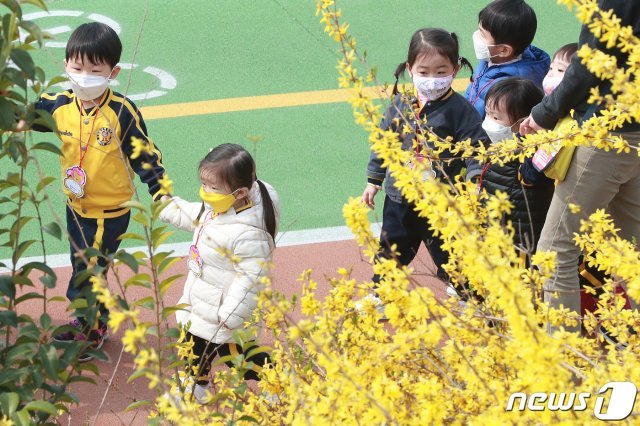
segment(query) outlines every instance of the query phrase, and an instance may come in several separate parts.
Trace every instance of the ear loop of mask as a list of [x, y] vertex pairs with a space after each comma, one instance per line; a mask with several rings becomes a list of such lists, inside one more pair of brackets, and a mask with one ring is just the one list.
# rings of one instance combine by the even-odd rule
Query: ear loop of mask
[[[515, 133], [519, 133], [519, 126], [521, 123], [528, 117], [522, 117], [514, 122], [510, 127], [509, 125], [510, 130]], [[514, 125], [515, 126], [518, 126], [517, 130], [513, 130]]]

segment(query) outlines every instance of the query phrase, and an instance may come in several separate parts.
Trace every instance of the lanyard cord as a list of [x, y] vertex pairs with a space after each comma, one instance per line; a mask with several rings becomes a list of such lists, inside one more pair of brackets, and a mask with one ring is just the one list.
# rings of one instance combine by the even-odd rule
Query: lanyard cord
[[84, 108], [81, 101], [78, 100], [81, 110], [79, 126], [80, 130], [79, 138], [80, 154], [80, 159], [78, 167], [82, 168], [82, 163], [85, 156], [88, 150], [96, 121], [100, 112], [100, 103], [103, 101], [101, 96], [100, 100], [96, 106], [97, 111], [93, 118], [90, 133], [86, 145], [83, 146], [83, 140], [82, 142], [83, 134], [83, 114]]
[[205, 225], [210, 221], [214, 219], [218, 214], [216, 213], [210, 212], [207, 214], [211, 215], [207, 218], [205, 215], [205, 219], [202, 224], [198, 232], [198, 234], [195, 242], [193, 245], [196, 249], [200, 238], [204, 230]]
[[492, 79], [487, 82], [481, 87], [478, 88], [478, 90], [475, 95], [476, 96], [471, 99], [470, 98], [470, 102], [475, 108], [475, 105], [480, 98], [482, 94], [483, 91], [491, 84], [496, 80]]
[[491, 163], [489, 162], [484, 165], [478, 182], [478, 186], [481, 188], [483, 184], [484, 178], [489, 169], [491, 165]]

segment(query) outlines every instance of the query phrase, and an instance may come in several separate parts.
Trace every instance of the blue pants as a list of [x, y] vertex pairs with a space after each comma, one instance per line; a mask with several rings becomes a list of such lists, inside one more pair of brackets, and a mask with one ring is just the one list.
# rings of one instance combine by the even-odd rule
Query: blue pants
[[[91, 275], [87, 264], [81, 257], [77, 257], [78, 252], [82, 253], [87, 247], [93, 247], [99, 250], [104, 255], [115, 253], [118, 249], [121, 241], [117, 238], [126, 232], [130, 218], [130, 212], [114, 218], [104, 219], [85, 218], [74, 212], [68, 205], [66, 209], [67, 229], [70, 240], [70, 255], [72, 267], [72, 273], [66, 295], [71, 302], [80, 297], [87, 299], [89, 307], [91, 309], [91, 302], [95, 302], [100, 312], [100, 321], [107, 322], [109, 313], [105, 306], [95, 301], [95, 296], [91, 290], [92, 285], [89, 279]], [[103, 268], [105, 274], [108, 267], [108, 262], [104, 257], [98, 256], [96, 264]], [[79, 319], [84, 320], [84, 315], [78, 311]]]
[[[446, 272], [442, 269], [442, 265], [448, 262], [448, 253], [442, 249], [442, 240], [434, 235], [429, 229], [429, 225], [426, 218], [419, 217], [413, 205], [398, 203], [386, 196], [384, 202], [382, 227], [380, 239], [380, 249], [379, 256], [385, 258], [391, 258], [391, 246], [395, 244], [398, 255], [396, 259], [399, 264], [406, 266], [415, 258], [421, 243], [425, 244], [437, 268], [437, 277], [443, 280], [447, 280]], [[380, 277], [376, 275], [372, 278], [375, 283], [379, 282]]]

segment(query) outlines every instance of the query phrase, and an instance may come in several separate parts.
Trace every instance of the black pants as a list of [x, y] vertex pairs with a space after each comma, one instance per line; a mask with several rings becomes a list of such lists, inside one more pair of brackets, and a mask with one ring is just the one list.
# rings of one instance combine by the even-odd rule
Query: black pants
[[[224, 357], [230, 355], [235, 356], [241, 354], [245, 355], [245, 361], [254, 363], [253, 367], [245, 373], [244, 380], [260, 380], [258, 374], [264, 365], [271, 362], [269, 354], [265, 352], [259, 352], [247, 358], [247, 353], [258, 346], [255, 342], [250, 342], [244, 349], [234, 343], [216, 344], [187, 332], [186, 337], [187, 341], [193, 339], [194, 344], [193, 349], [193, 353], [199, 357], [193, 363], [199, 367], [198, 372], [199, 378], [196, 383], [203, 385], [208, 383], [208, 375], [211, 369], [211, 365], [216, 356]], [[225, 363], [231, 368], [233, 364], [230, 360]]]
[[[442, 240], [431, 232], [426, 218], [419, 217], [412, 204], [410, 205], [395, 202], [386, 196], [384, 201], [382, 229], [380, 239], [380, 249], [378, 256], [388, 258], [392, 258], [391, 246], [395, 244], [398, 254], [396, 259], [399, 264], [406, 266], [415, 258], [421, 243], [425, 244], [437, 268], [437, 277], [445, 281], [449, 278], [441, 266], [448, 262], [448, 253], [442, 249]], [[375, 283], [380, 282], [380, 277], [376, 275], [372, 278]]]
[[[90, 281], [91, 274], [87, 270], [89, 265], [80, 257], [75, 256], [79, 253], [86, 258], [82, 252], [90, 246], [100, 250], [102, 254], [111, 254], [117, 251], [121, 242], [118, 238], [127, 231], [130, 218], [130, 212], [114, 218], [104, 219], [83, 218], [67, 206], [66, 211], [67, 229], [70, 240], [70, 255], [72, 267], [72, 273], [66, 294], [67, 298], [71, 301], [81, 297], [87, 299], [89, 307], [84, 311], [89, 314], [93, 308], [94, 312], [90, 317], [95, 317], [95, 306], [99, 309], [101, 322], [107, 322], [109, 313], [105, 306], [97, 302], [92, 291], [92, 285]], [[96, 264], [106, 269], [109, 263], [102, 257], [98, 257]], [[84, 314], [78, 313], [79, 320], [84, 321]]]

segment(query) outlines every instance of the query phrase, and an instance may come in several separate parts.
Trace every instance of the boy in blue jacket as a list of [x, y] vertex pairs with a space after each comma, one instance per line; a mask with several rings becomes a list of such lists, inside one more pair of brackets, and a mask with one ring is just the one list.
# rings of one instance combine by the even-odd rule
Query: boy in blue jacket
[[482, 116], [485, 117], [485, 99], [487, 92], [492, 85], [500, 80], [511, 77], [518, 77], [533, 81], [538, 87], [542, 88], [542, 82], [549, 68], [550, 58], [547, 53], [531, 44], [535, 35], [537, 27], [537, 20], [536, 15], [532, 8], [522, 0], [495, 0], [480, 11], [478, 30], [474, 32], [473, 37], [474, 49], [479, 62], [471, 82], [466, 91], [465, 96]]

